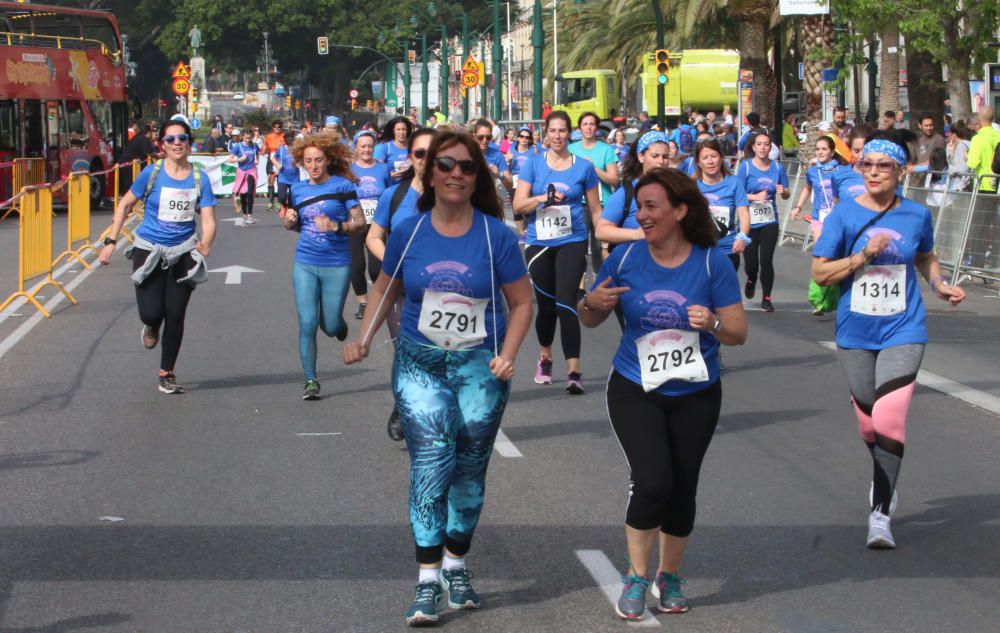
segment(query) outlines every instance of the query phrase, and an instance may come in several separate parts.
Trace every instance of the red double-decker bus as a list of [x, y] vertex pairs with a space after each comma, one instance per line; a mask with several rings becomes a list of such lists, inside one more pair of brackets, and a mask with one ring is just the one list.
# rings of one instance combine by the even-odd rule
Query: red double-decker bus
[[[97, 172], [112, 164], [127, 140], [127, 106], [125, 69], [120, 33], [115, 19], [109, 12], [0, 1], [0, 163], [7, 163], [16, 158], [39, 158], [43, 160], [45, 182], [53, 182], [75, 170]], [[103, 176], [94, 176], [91, 189], [93, 200], [98, 203], [109, 189], [109, 180]], [[11, 169], [0, 170], [0, 201], [10, 192]]]

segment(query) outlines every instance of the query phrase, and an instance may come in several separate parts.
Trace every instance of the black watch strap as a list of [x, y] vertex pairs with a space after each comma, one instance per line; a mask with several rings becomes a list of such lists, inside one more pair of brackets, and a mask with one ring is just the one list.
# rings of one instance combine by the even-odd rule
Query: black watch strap
[[118, 241], [109, 237], [105, 237], [103, 243], [105, 245], [116, 245]]

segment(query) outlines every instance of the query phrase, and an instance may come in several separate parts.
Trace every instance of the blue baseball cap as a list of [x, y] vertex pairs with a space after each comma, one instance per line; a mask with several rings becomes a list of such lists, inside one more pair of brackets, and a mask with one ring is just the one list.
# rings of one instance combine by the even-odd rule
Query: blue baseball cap
[[334, 115], [330, 115], [325, 118], [324, 126], [329, 125], [340, 126], [341, 122], [340, 118]]

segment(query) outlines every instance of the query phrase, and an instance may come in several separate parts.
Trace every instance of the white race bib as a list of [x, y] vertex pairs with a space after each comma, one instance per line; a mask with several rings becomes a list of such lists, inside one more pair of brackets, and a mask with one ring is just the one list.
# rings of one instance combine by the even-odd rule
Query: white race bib
[[417, 329], [438, 347], [449, 350], [460, 350], [476, 346], [486, 339], [485, 309], [490, 300], [470, 298], [454, 293], [425, 290]]
[[160, 192], [158, 211], [158, 219], [163, 222], [184, 223], [194, 221], [196, 202], [196, 189], [181, 189], [169, 187], [163, 187]]
[[371, 199], [360, 199], [359, 201], [367, 224], [371, 224], [378, 204], [378, 199], [373, 198]]
[[710, 206], [709, 209], [712, 216], [720, 225], [725, 227], [725, 231], [728, 231], [730, 218], [730, 208], [727, 206]]
[[906, 312], [906, 264], [890, 265], [869, 264], [855, 274], [852, 286], [851, 303], [851, 312], [873, 316], [889, 316]]
[[518, 184], [519, 178], [518, 174], [514, 174], [513, 176], [512, 174], [512, 184], [514, 188], [516, 188]]
[[776, 222], [776, 216], [774, 206], [771, 201], [764, 201], [762, 202], [750, 202], [749, 210], [750, 216], [750, 222], [751, 226], [756, 226]]
[[818, 211], [818, 218], [819, 222], [823, 223], [832, 210], [831, 208], [820, 208]]
[[394, 162], [393, 172], [401, 172], [405, 171], [411, 167], [411, 164], [409, 160], [399, 160]]
[[536, 213], [535, 226], [537, 239], [544, 241], [561, 238], [573, 234], [571, 208], [567, 205], [554, 205], [552, 206], [539, 208]]
[[673, 379], [688, 382], [704, 382], [709, 380], [708, 370], [700, 350], [700, 336], [698, 331], [675, 329], [653, 331], [636, 340], [637, 353], [641, 371], [643, 389], [647, 392], [654, 390], [669, 380]]

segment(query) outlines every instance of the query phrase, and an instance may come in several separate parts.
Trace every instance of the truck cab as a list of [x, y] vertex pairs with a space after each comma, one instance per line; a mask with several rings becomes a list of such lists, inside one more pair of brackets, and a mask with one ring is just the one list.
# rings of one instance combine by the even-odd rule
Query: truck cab
[[613, 70], [576, 70], [556, 76], [556, 97], [554, 109], [567, 112], [575, 126], [580, 115], [586, 112], [596, 113], [601, 120], [607, 120], [620, 114], [621, 108], [619, 78]]

